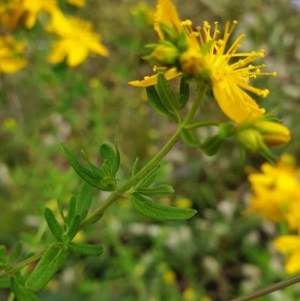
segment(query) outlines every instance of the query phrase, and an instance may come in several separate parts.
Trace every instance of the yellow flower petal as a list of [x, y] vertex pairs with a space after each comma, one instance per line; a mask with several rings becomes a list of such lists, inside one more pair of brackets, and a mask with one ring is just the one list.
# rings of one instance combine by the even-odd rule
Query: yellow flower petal
[[158, 34], [159, 38], [162, 39], [164, 38], [163, 32], [161, 30], [160, 25], [162, 24], [170, 28], [170, 29], [174, 29], [179, 33], [183, 30], [176, 8], [170, 0], [159, 0], [158, 3], [156, 11], [154, 17], [154, 29]]
[[213, 81], [212, 86], [213, 93], [216, 100], [219, 106], [223, 112], [227, 117], [233, 121], [238, 124], [245, 122], [245, 121], [254, 120], [262, 116], [265, 112], [265, 110], [259, 107], [255, 101], [233, 81], [230, 81], [230, 78], [223, 77], [222, 79]]
[[[151, 76], [146, 76], [143, 80], [139, 80], [131, 81], [128, 83], [133, 86], [140, 87], [145, 87], [149, 86], [154, 85], [157, 83], [157, 74], [155, 74]], [[164, 73], [165, 78], [168, 80], [170, 80], [181, 75], [182, 73], [177, 71], [176, 67], [171, 69], [169, 69], [165, 72]]]
[[296, 235], [286, 235], [276, 238], [274, 241], [274, 245], [277, 250], [282, 253], [286, 254], [297, 251], [298, 249], [300, 252], [300, 237]]
[[294, 274], [299, 272], [300, 270], [300, 250], [297, 251], [291, 254], [291, 256], [286, 260], [285, 267], [285, 271], [289, 274]]
[[90, 53], [106, 56], [108, 55], [108, 51], [100, 42], [100, 36], [92, 31], [91, 23], [85, 21], [77, 18], [68, 18], [59, 11], [53, 13], [51, 21], [46, 28], [46, 30], [59, 36], [60, 40], [54, 44], [52, 51], [49, 57], [49, 61], [52, 63], [56, 63], [60, 62], [65, 58], [67, 58], [67, 63], [70, 67], [74, 67], [83, 62]]

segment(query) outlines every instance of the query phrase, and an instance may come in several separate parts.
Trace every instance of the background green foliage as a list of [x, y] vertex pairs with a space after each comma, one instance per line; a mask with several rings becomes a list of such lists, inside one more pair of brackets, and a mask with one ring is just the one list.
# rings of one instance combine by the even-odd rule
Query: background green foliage
[[[67, 162], [58, 142], [64, 143], [71, 150], [85, 149], [92, 161], [97, 160], [98, 146], [107, 139], [117, 142], [122, 157], [120, 178], [129, 174], [134, 158], [139, 157], [142, 163], [155, 153], [174, 130], [172, 125], [153, 113], [147, 105], [145, 91], [128, 86], [127, 81], [143, 77], [151, 69], [140, 57], [146, 54], [145, 45], [153, 40], [154, 35], [152, 28], [141, 15], [134, 15], [130, 12], [139, 2], [135, 0], [90, 0], [84, 9], [79, 10], [66, 6], [66, 10], [92, 21], [103, 37], [103, 42], [110, 51], [109, 58], [93, 57], [76, 69], [69, 69], [63, 64], [52, 66], [45, 62], [50, 37], [37, 25], [31, 30], [21, 30], [17, 33], [30, 44], [26, 54], [30, 65], [14, 75], [0, 75], [0, 217], [1, 223], [0, 242], [12, 247], [19, 238], [24, 241], [25, 248], [36, 251], [41, 234], [46, 242], [49, 233], [43, 233], [45, 225], [41, 218], [46, 203], [50, 204], [58, 197], [68, 200], [70, 193], [78, 190], [80, 181]], [[68, 260], [66, 267], [47, 287], [40, 295], [43, 300], [100, 300], [120, 300], [124, 301], [143, 300], [199, 300], [206, 295], [216, 301], [226, 300], [279, 280], [285, 277], [280, 261], [271, 244], [276, 229], [251, 217], [245, 218], [241, 213], [245, 207], [249, 190], [246, 178], [245, 166], [258, 167], [264, 159], [252, 154], [241, 162], [237, 146], [229, 142], [216, 157], [208, 157], [179, 143], [168, 156], [169, 163], [161, 166], [162, 177], [168, 179], [176, 191], [172, 198], [164, 200], [166, 204], [176, 205], [186, 197], [199, 212], [192, 220], [185, 222], [159, 223], [144, 219], [125, 201], [121, 201], [110, 209], [102, 221], [89, 229], [83, 236], [85, 242], [105, 244], [106, 249], [100, 258], [75, 256]], [[221, 27], [226, 20], [239, 20], [238, 32], [244, 32], [248, 36], [242, 46], [244, 50], [265, 49], [267, 70], [279, 72], [276, 78], [261, 79], [257, 85], [269, 87], [271, 95], [262, 103], [267, 109], [278, 108], [277, 114], [291, 130], [295, 140], [284, 149], [299, 158], [300, 144], [296, 142], [300, 134], [298, 115], [300, 59], [299, 48], [300, 9], [287, 0], [277, 1], [267, 0], [243, 1], [243, 5], [234, 0], [176, 0], [181, 19], [190, 18], [197, 24], [218, 20]], [[295, 300], [299, 290], [296, 286], [260, 299], [265, 300]], [[147, 1], [147, 5], [154, 8], [156, 1]], [[1, 291], [0, 300], [5, 299], [6, 291]]]

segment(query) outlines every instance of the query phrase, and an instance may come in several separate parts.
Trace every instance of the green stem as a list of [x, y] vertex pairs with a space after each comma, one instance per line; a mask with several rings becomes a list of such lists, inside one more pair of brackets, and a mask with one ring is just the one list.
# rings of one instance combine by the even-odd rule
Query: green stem
[[300, 275], [295, 276], [295, 277], [285, 280], [279, 282], [268, 286], [248, 295], [232, 299], [229, 301], [247, 301], [254, 300], [258, 298], [271, 293], [282, 289], [289, 286], [300, 282]]
[[81, 228], [83, 228], [94, 223], [99, 220], [108, 207], [109, 207], [118, 199], [122, 196], [132, 187], [142, 179], [146, 174], [152, 170], [173, 147], [180, 138], [181, 136], [181, 128], [186, 127], [191, 122], [197, 111], [204, 97], [207, 90], [207, 85], [201, 85], [199, 88], [199, 92], [196, 98], [184, 119], [182, 123], [179, 125], [177, 130], [170, 138], [158, 153], [138, 172], [127, 182], [121, 187], [110, 195], [102, 204], [102, 205], [87, 218], [81, 223]]
[[193, 123], [186, 126], [184, 127], [187, 129], [196, 129], [201, 127], [212, 126], [219, 126], [221, 122], [220, 121], [212, 120], [207, 120], [209, 121], [197, 122]]
[[[121, 187], [110, 195], [100, 206], [83, 221], [80, 226], [81, 229], [98, 221], [106, 210], [121, 197], [128, 191], [137, 183], [158, 164], [173, 147], [180, 138], [181, 136], [181, 128], [188, 126], [194, 117], [207, 90], [207, 85], [202, 85], [204, 86], [199, 87], [199, 91], [198, 95], [184, 119], [182, 123], [178, 127], [176, 131], [161, 149], [146, 165]], [[46, 249], [30, 257], [25, 260], [18, 263], [14, 266], [1, 273], [0, 274], [0, 278], [8, 275], [12, 274], [18, 270], [31, 263], [39, 259], [47, 249]]]
[[158, 164], [161, 160], [173, 147], [180, 138], [180, 127], [171, 137], [163, 147], [147, 164], [128, 181], [124, 185], [114, 192], [104, 201], [102, 205], [87, 218], [81, 223], [81, 229], [89, 225], [94, 223], [101, 217], [108, 207], [109, 207], [118, 199], [122, 196], [133, 186], [137, 183], [149, 172]]
[[46, 248], [40, 252], [35, 254], [30, 257], [16, 264], [12, 267], [0, 273], [0, 278], [3, 277], [7, 276], [12, 275], [17, 271], [33, 262], [34, 262], [37, 260], [46, 252], [47, 248]]

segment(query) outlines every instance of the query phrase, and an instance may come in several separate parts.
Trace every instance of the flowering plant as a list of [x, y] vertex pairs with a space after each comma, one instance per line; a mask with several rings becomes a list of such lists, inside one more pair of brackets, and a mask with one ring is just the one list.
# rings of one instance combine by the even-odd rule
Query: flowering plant
[[[227, 140], [234, 140], [238, 143], [243, 154], [249, 151], [259, 153], [271, 162], [275, 158], [270, 148], [287, 144], [291, 138], [289, 129], [257, 103], [256, 97], [267, 97], [269, 90], [255, 87], [251, 81], [260, 76], [275, 76], [276, 72], [263, 72], [264, 64], [251, 65], [257, 60], [263, 58], [265, 51], [239, 52], [244, 35], [239, 35], [233, 42], [231, 41], [237, 21], [227, 22], [222, 31], [216, 22], [212, 27], [207, 21], [194, 29], [190, 20], [181, 21], [171, 0], [159, 0], [154, 18], [154, 29], [158, 37], [158, 41], [147, 46], [151, 53], [143, 58], [153, 64], [154, 74], [147, 76], [143, 79], [130, 81], [130, 86], [145, 87], [149, 104], [155, 111], [177, 127], [168, 140], [152, 158], [142, 167], [137, 157], [133, 162], [130, 179], [120, 179], [118, 174], [121, 161], [121, 156], [117, 146], [110, 143], [102, 143], [99, 149], [102, 164], [94, 164], [84, 152], [83, 159], [78, 159], [66, 145], [62, 145], [63, 152], [74, 170], [84, 182], [77, 194], [69, 199], [67, 205], [58, 199], [56, 209], [48, 207], [44, 211], [44, 218], [53, 237], [52, 243], [38, 253], [28, 255], [22, 260], [17, 259], [21, 251], [18, 245], [9, 256], [4, 245], [0, 247], [0, 277], [4, 279], [4, 286], [9, 287], [19, 301], [34, 301], [39, 300], [36, 293], [42, 290], [61, 268], [70, 254], [75, 253], [83, 255], [101, 256], [105, 247], [101, 244], [82, 243], [76, 240], [77, 235], [88, 227], [100, 221], [107, 209], [121, 199], [129, 199], [133, 207], [146, 217], [160, 221], [185, 220], [193, 217], [197, 211], [192, 208], [183, 208], [162, 205], [158, 200], [173, 193], [174, 189], [167, 183], [158, 182], [157, 178], [161, 161], [173, 148], [179, 140], [209, 156], [216, 154]], [[43, 10], [52, 17], [45, 29], [61, 38], [54, 46], [49, 58], [50, 62], [57, 63], [65, 59], [69, 66], [74, 67], [81, 63], [90, 52], [105, 56], [108, 52], [104, 46], [99, 43], [99, 36], [92, 32], [89, 24], [73, 19], [67, 19], [57, 10], [55, 1], [34, 6], [24, 1], [26, 16], [25, 26], [30, 27], [35, 24], [38, 11]], [[277, 220], [284, 216], [293, 225], [294, 217], [291, 213], [295, 208], [281, 212], [279, 206], [271, 208], [273, 212], [263, 211], [267, 215]], [[92, 209], [94, 190], [105, 191], [107, 195], [96, 208]], [[208, 119], [202, 119], [201, 113], [206, 109], [206, 101], [214, 104], [214, 115]], [[205, 127], [214, 127], [216, 133], [202, 140], [198, 130]], [[267, 290], [234, 300], [251, 300], [272, 290]], [[178, 88], [173, 88], [168, 81], [179, 80]], [[37, 263], [32, 270], [23, 268], [33, 263]], [[19, 62], [15, 70], [21, 68], [25, 62]], [[189, 95], [192, 90], [197, 94], [194, 99]], [[283, 250], [281, 241], [277, 241], [278, 248]], [[81, 5], [84, 1], [70, 1]], [[251, 206], [255, 208], [255, 197]], [[77, 39], [82, 43], [78, 45]], [[260, 203], [257, 207], [264, 205]]]

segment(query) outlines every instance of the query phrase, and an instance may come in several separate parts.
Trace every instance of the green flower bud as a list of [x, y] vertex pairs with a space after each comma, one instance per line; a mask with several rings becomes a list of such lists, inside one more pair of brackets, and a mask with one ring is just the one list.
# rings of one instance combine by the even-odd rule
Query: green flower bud
[[246, 148], [251, 151], [255, 152], [266, 148], [262, 135], [254, 128], [249, 128], [251, 127], [243, 129], [242, 128], [239, 132], [238, 130], [237, 137], [238, 141]]
[[150, 55], [145, 58], [149, 60], [153, 63], [162, 66], [170, 67], [171, 66], [176, 66], [180, 54], [177, 48], [172, 44], [167, 43], [169, 44], [160, 44], [156, 47], [154, 49]]
[[258, 129], [260, 133], [263, 138], [265, 144], [269, 147], [274, 147], [284, 145], [290, 142], [291, 138], [290, 130], [283, 125], [277, 122], [261, 120], [254, 122], [254, 126]]

